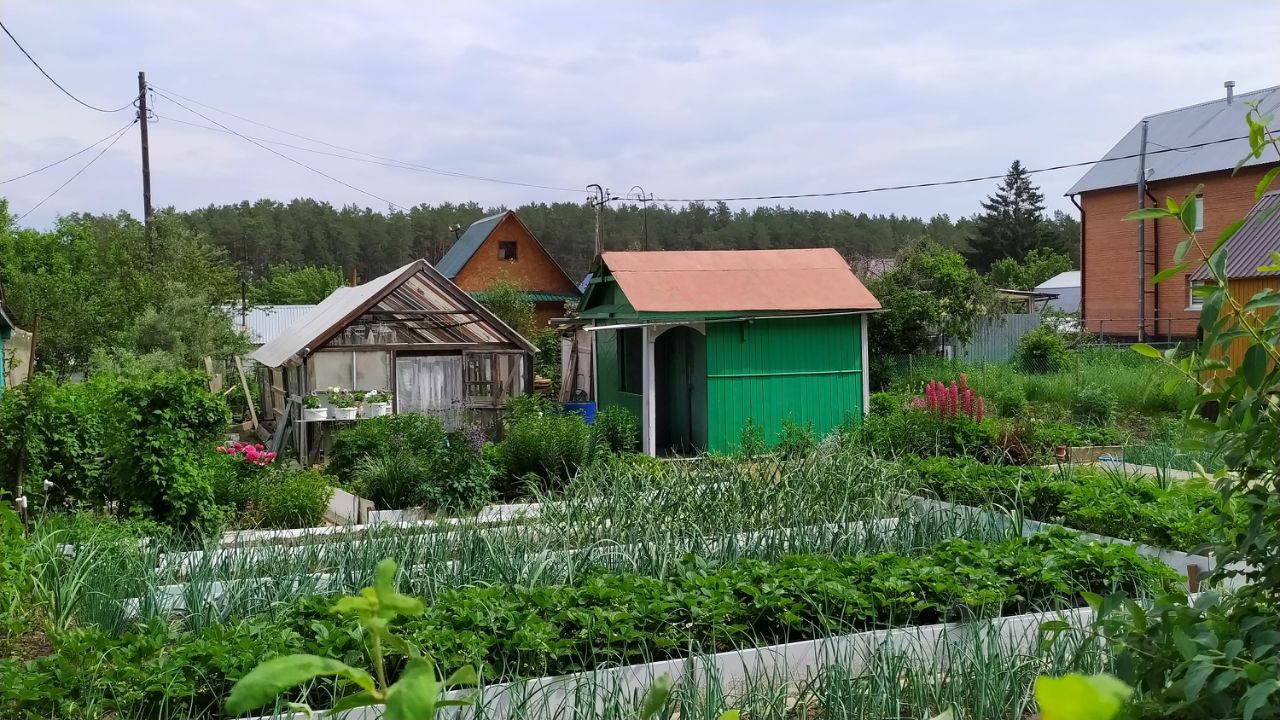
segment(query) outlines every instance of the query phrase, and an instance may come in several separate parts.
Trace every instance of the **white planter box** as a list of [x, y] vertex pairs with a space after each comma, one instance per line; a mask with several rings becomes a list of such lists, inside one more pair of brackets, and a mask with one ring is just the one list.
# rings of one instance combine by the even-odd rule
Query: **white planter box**
[[389, 413], [389, 403], [370, 403], [363, 406], [363, 413], [366, 418], [373, 418], [385, 416]]
[[303, 408], [303, 422], [313, 422], [326, 420], [328, 418], [329, 412], [327, 407], [323, 407], [319, 408]]
[[336, 420], [352, 420], [356, 419], [358, 407], [346, 407], [340, 408], [336, 407], [332, 409], [332, 417]]

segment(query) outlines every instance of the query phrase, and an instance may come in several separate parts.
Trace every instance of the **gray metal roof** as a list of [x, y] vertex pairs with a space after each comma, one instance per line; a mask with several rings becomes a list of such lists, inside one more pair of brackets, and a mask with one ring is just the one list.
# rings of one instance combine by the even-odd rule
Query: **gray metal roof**
[[1074, 270], [1064, 272], [1054, 276], [1036, 286], [1033, 290], [1040, 291], [1049, 291], [1061, 288], [1081, 288], [1081, 271]]
[[435, 266], [438, 272], [451, 279], [455, 278], [470, 259], [509, 211], [504, 211], [497, 214], [483, 218], [471, 224], [444, 256]]
[[[1245, 218], [1245, 222], [1227, 242], [1223, 249], [1227, 254], [1226, 272], [1229, 279], [1267, 277], [1280, 276], [1280, 271], [1259, 272], [1258, 267], [1275, 264], [1268, 255], [1271, 251], [1280, 251], [1280, 189], [1265, 194]], [[1203, 264], [1190, 275], [1193, 281], [1210, 279], [1208, 268]]]
[[435, 343], [508, 343], [521, 350], [537, 352], [532, 345], [481, 304], [462, 291], [423, 260], [418, 260], [355, 287], [340, 287], [291, 327], [253, 353], [253, 359], [269, 368], [298, 363], [304, 357], [322, 347], [365, 312], [376, 308], [393, 320], [405, 320], [422, 310], [433, 311], [432, 318], [406, 331], [412, 338], [406, 345], [429, 345]]
[[[1231, 138], [1242, 138], [1247, 135], [1245, 116], [1250, 108], [1248, 103], [1256, 102], [1263, 115], [1274, 112], [1280, 105], [1280, 85], [1237, 95], [1230, 103], [1224, 98], [1148, 116], [1148, 141], [1146, 165], [1149, 170], [1149, 182], [1231, 169], [1250, 152], [1247, 139], [1219, 142]], [[1137, 157], [1107, 161], [1137, 154], [1140, 150], [1141, 121], [1139, 122], [1096, 164], [1068, 190], [1067, 195], [1136, 184], [1139, 162]], [[1274, 150], [1268, 150], [1261, 158], [1251, 159], [1246, 165], [1273, 163], [1279, 160]], [[1215, 143], [1196, 148], [1174, 151], [1168, 148], [1185, 148], [1203, 143]]]
[[239, 306], [227, 306], [225, 309], [234, 327], [243, 329], [252, 345], [262, 345], [273, 340], [308, 315], [317, 305], [305, 305], [283, 304], [251, 307], [244, 313]]

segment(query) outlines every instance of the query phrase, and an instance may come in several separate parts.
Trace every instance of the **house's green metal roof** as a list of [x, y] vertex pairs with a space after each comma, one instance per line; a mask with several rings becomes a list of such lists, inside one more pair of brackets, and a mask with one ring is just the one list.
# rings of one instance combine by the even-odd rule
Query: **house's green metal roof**
[[454, 279], [509, 211], [504, 211], [497, 214], [483, 218], [471, 224], [444, 256], [435, 266], [436, 270], [450, 279]]
[[[572, 293], [561, 293], [534, 291], [522, 292], [522, 297], [527, 300], [534, 302], [553, 302], [557, 301], [568, 302], [578, 301], [579, 295]], [[487, 299], [487, 293], [482, 291], [469, 293], [471, 296], [478, 300], [483, 301]]]

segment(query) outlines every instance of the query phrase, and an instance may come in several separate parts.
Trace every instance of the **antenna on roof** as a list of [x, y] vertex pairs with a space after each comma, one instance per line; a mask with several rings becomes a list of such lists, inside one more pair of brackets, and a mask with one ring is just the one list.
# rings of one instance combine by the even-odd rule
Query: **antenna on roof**
[[1224, 87], [1226, 90], [1226, 101], [1229, 106], [1233, 101], [1235, 83], [1232, 79], [1224, 82]]

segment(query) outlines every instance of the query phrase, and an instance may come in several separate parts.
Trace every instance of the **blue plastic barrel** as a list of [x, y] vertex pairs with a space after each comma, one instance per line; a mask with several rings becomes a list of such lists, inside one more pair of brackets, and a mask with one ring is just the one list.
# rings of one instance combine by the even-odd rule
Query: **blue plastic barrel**
[[593, 424], [597, 413], [597, 403], [593, 402], [567, 402], [562, 404], [565, 413], [576, 413], [581, 414], [587, 424]]

